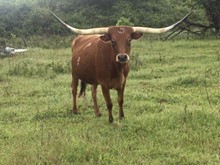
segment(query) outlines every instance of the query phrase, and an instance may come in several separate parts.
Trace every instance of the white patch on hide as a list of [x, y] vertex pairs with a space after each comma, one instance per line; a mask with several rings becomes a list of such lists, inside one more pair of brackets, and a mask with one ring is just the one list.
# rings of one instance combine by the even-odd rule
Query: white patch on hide
[[80, 57], [78, 57], [77, 64], [78, 66], [80, 63]]

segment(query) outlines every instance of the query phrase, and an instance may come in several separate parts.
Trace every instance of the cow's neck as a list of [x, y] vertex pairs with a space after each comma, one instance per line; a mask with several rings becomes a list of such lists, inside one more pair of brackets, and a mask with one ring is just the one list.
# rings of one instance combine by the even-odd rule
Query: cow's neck
[[121, 77], [123, 75], [124, 69], [126, 64], [122, 64], [117, 62], [113, 62], [112, 69], [113, 74], [112, 77], [113, 75], [112, 79], [113, 78]]
[[124, 74], [125, 66], [127, 64], [122, 64], [115, 62], [114, 63], [113, 62], [111, 66], [110, 69], [111, 67], [110, 75], [108, 76], [111, 76], [107, 78], [112, 81], [108, 81], [108, 86], [110, 89], [115, 88], [113, 89], [118, 89], [122, 88], [122, 84], [124, 84], [126, 77]]

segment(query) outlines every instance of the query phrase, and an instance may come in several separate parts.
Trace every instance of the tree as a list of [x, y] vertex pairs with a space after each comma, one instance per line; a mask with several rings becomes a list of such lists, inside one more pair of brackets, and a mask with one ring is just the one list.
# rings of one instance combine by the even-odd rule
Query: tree
[[210, 22], [210, 27], [214, 28], [217, 31], [215, 32], [219, 32], [220, 30], [220, 1], [218, 0], [197, 0], [197, 3], [203, 6], [206, 12], [208, 18]]
[[[0, 37], [6, 37], [13, 34], [19, 37], [21, 36], [40, 35], [64, 35], [69, 34], [67, 30], [58, 24], [48, 12], [48, 9], [54, 12], [62, 19], [69, 24], [75, 27], [82, 28], [87, 28], [105, 26], [112, 26], [116, 24], [118, 20], [123, 24], [133, 23], [131, 25], [138, 26], [161, 27], [169, 25], [177, 21], [186, 14], [194, 7], [194, 13], [192, 17], [190, 17], [190, 25], [195, 24], [193, 26], [202, 24], [204, 29], [209, 29], [210, 26], [219, 31], [220, 22], [219, 19], [219, 0], [183, 0], [179, 1], [173, 0], [109, 0], [48, 0], [0, 0]], [[205, 16], [203, 11], [207, 12], [208, 20]]]

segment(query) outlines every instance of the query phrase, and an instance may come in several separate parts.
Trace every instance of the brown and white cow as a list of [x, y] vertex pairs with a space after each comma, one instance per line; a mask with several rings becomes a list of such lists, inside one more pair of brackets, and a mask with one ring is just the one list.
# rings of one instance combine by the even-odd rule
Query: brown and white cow
[[182, 19], [176, 23], [170, 26], [163, 28], [134, 27], [124, 26], [115, 26], [102, 28], [82, 29], [77, 29], [68, 25], [55, 15], [51, 12], [52, 15], [62, 24], [73, 32], [80, 35], [74, 39], [72, 45], [72, 83], [73, 105], [73, 112], [78, 113], [76, 102], [77, 91], [78, 81], [81, 80], [81, 88], [80, 95], [85, 92], [85, 84], [92, 84], [92, 96], [94, 103], [94, 109], [96, 116], [101, 116], [101, 114], [98, 107], [96, 93], [97, 95], [97, 87], [100, 83], [102, 92], [105, 99], [109, 115], [109, 122], [113, 122], [112, 109], [113, 105], [110, 96], [110, 89], [116, 89], [118, 94], [119, 114], [120, 119], [124, 117], [123, 106], [123, 98], [126, 81], [129, 71], [129, 64], [128, 64], [131, 47], [131, 41], [134, 39], [139, 39], [143, 33], [161, 33], [169, 31], [175, 27], [187, 18], [189, 14]]

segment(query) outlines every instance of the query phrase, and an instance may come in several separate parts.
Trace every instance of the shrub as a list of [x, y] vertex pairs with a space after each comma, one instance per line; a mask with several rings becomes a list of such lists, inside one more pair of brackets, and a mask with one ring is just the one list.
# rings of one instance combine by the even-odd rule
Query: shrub
[[129, 26], [134, 26], [134, 25], [130, 20], [130, 18], [120, 17], [121, 18], [117, 21], [116, 26], [122, 26], [120, 25]]

